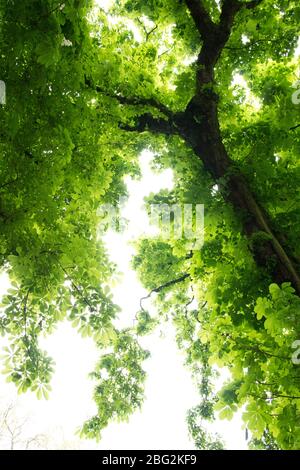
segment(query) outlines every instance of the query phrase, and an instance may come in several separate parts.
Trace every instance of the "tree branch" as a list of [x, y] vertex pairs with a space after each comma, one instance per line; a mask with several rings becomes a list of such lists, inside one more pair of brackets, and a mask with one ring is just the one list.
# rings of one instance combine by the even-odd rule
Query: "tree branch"
[[257, 7], [260, 3], [262, 3], [263, 0], [253, 0], [251, 1], [243, 4], [243, 7], [249, 9], [253, 9]]
[[66, 269], [61, 263], [57, 256], [57, 260], [58, 264], [66, 276], [66, 277], [70, 282], [74, 290], [76, 290], [83, 300], [84, 302], [90, 310], [92, 312], [96, 311], [95, 310], [94, 306], [91, 305], [89, 301], [81, 290], [79, 286], [75, 283]]
[[243, 8], [253, 8], [259, 4], [263, 0], [258, 0], [248, 3], [244, 3], [237, 0], [223, 0], [219, 23], [217, 24], [212, 21], [201, 0], [185, 0], [189, 7], [196, 26], [200, 32], [203, 42], [198, 58], [197, 82], [198, 96], [203, 85], [214, 81], [214, 68], [230, 36], [234, 20], [237, 13]]
[[259, 5], [263, 0], [254, 0], [247, 3], [242, 2], [237, 0], [223, 0], [219, 26], [220, 28], [230, 32], [235, 17], [238, 12], [244, 8], [249, 9], [253, 9]]
[[214, 31], [216, 30], [216, 26], [203, 4], [202, 0], [184, 0], [190, 12], [196, 26], [203, 40], [204, 40], [211, 36]]
[[23, 305], [23, 309], [24, 327], [24, 335], [27, 340], [27, 304], [30, 290], [29, 288], [25, 296]]
[[232, 26], [236, 13], [243, 8], [252, 9], [259, 5], [264, 0], [253, 0], [246, 3], [236, 0], [223, 0], [219, 25], [216, 25], [211, 18], [208, 12], [204, 6], [202, 0], [185, 0], [187, 6], [190, 12], [196, 26], [203, 40], [205, 41], [213, 37], [216, 38], [222, 29], [230, 30]]
[[12, 179], [0, 186], [0, 190], [18, 181], [19, 177], [15, 177], [17, 178]]
[[298, 124], [294, 126], [289, 128], [289, 130], [295, 130], [300, 127], [300, 124]]
[[273, 354], [268, 351], [262, 349], [256, 344], [249, 344], [251, 343], [245, 344], [242, 339], [242, 341], [236, 338], [235, 338], [230, 334], [225, 333], [221, 333], [221, 335], [225, 337], [230, 339], [242, 349], [250, 350], [264, 355], [268, 357], [272, 357], [284, 360], [290, 361], [292, 359], [288, 356], [281, 356]]
[[[149, 98], [129, 97], [125, 97], [121, 95], [107, 95], [117, 100], [120, 104], [124, 105], [141, 106], [149, 106], [155, 108], [163, 114], [167, 116], [168, 117], [172, 117], [173, 115], [172, 111], [168, 109], [165, 105], [159, 102], [153, 98]], [[95, 91], [99, 91], [99, 87], [97, 87]]]
[[284, 36], [281, 36], [274, 39], [266, 38], [258, 39], [252, 42], [251, 41], [241, 46], [225, 46], [224, 49], [233, 50], [233, 51], [242, 50], [247, 50], [254, 47], [259, 46], [263, 43], [272, 44], [278, 43], [278, 41], [282, 41], [284, 38]]
[[272, 400], [274, 398], [281, 398], [296, 399], [300, 399], [300, 396], [295, 396], [285, 395], [279, 394], [275, 394], [271, 396]]
[[127, 131], [134, 132], [140, 132], [140, 133], [148, 131], [157, 134], [174, 135], [178, 134], [178, 130], [172, 121], [159, 118], [154, 118], [150, 113], [146, 113], [136, 118], [137, 120], [136, 125], [132, 126], [125, 124], [120, 123], [119, 128]]
[[230, 30], [237, 12], [241, 10], [243, 8], [243, 4], [240, 1], [236, 0], [223, 0], [222, 8], [220, 18], [219, 27], [222, 29]]
[[97, 85], [93, 87], [91, 80], [86, 77], [85, 80], [85, 85], [104, 96], [109, 97], [118, 101], [121, 105], [142, 106], [149, 106], [154, 108], [169, 118], [173, 117], [173, 112], [166, 106], [162, 103], [158, 101], [154, 98], [132, 97], [127, 97], [117, 93], [111, 93], [101, 87]]
[[238, 11], [242, 9], [243, 8], [249, 9], [253, 9], [257, 7], [264, 0], [253, 0], [249, 2], [245, 2], [238, 0], [223, 0], [222, 5], [222, 12], [228, 10], [234, 10]]
[[158, 55], [158, 59], [159, 59], [164, 56], [164, 55], [169, 53], [174, 47], [174, 45], [172, 46], [166, 50], [159, 54]]
[[152, 29], [148, 31], [144, 24], [140, 19], [139, 17], [137, 20], [137, 21], [140, 25], [142, 28], [145, 35], [146, 39], [145, 38], [146, 42], [147, 42], [150, 36], [158, 27], [156, 24]]
[[184, 306], [184, 314], [187, 320], [188, 318], [188, 308], [193, 302], [195, 298], [194, 295], [193, 295], [191, 299], [189, 299], [187, 303]]
[[132, 126], [126, 124], [120, 123], [119, 128], [131, 132], [143, 132], [147, 131], [158, 134], [173, 135], [178, 134], [178, 131], [173, 122], [174, 113], [166, 106], [158, 101], [154, 98], [132, 97], [128, 97], [118, 94], [113, 94], [104, 89], [99, 86], [94, 86], [91, 80], [85, 77], [85, 85], [104, 96], [117, 100], [121, 105], [138, 106], [148, 106], [154, 108], [164, 115], [168, 120], [159, 117], [155, 117], [150, 113], [144, 113], [136, 118], [136, 124]]
[[174, 279], [151, 290], [147, 296], [141, 298], [140, 300], [140, 304], [141, 310], [144, 310], [142, 303], [145, 300], [149, 298], [150, 298], [153, 293], [157, 293], [171, 286], [184, 281], [191, 276], [190, 275], [189, 273], [185, 273], [185, 274], [178, 278]]

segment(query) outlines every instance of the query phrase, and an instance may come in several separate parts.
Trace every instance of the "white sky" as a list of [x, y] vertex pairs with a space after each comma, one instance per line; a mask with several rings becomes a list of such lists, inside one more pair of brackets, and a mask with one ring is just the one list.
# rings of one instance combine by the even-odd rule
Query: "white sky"
[[[145, 368], [148, 374], [146, 385], [146, 399], [141, 412], [136, 412], [127, 423], [113, 423], [103, 433], [103, 437], [99, 445], [93, 441], [80, 441], [74, 434], [75, 430], [89, 417], [96, 412], [92, 398], [93, 382], [87, 377], [99, 355], [91, 339], [82, 339], [68, 323], [61, 323], [53, 335], [41, 341], [42, 347], [46, 349], [56, 362], [55, 373], [52, 382], [52, 391], [49, 400], [37, 400], [35, 395], [29, 392], [18, 397], [14, 384], [6, 383], [4, 375], [0, 375], [0, 413], [5, 403], [16, 400], [18, 404], [17, 417], [28, 416], [25, 432], [30, 435], [41, 433], [48, 435], [51, 449], [66, 446], [70, 448], [93, 449], [193, 449], [193, 443], [189, 439], [185, 422], [187, 409], [197, 404], [199, 397], [188, 370], [183, 366], [184, 358], [177, 349], [171, 327], [161, 335], [160, 329], [155, 333], [142, 339], [142, 345], [151, 350], [151, 358], [145, 362]], [[172, 174], [170, 170], [157, 174], [152, 173], [149, 167], [150, 153], [144, 152], [141, 158], [142, 179], [138, 181], [129, 178], [126, 180], [130, 196], [123, 215], [133, 222], [124, 234], [108, 233], [105, 238], [111, 256], [123, 273], [120, 284], [114, 288], [114, 299], [122, 308], [120, 323], [124, 326], [131, 325], [135, 314], [139, 309], [139, 300], [146, 292], [140, 284], [130, 266], [130, 260], [134, 250], [128, 244], [134, 235], [134, 221], [139, 220], [138, 227], [147, 227], [147, 219], [141, 208], [144, 196], [162, 188], [172, 188]], [[241, 449], [247, 448], [239, 417], [231, 422], [219, 421], [213, 427], [224, 436], [228, 448]], [[7, 278], [2, 274], [0, 292], [4, 292], [8, 285]]]

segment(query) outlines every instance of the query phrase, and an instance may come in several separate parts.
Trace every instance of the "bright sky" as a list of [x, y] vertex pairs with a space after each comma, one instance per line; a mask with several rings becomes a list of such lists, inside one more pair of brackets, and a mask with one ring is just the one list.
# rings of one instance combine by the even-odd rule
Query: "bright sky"
[[[151, 358], [145, 362], [145, 368], [148, 374], [146, 385], [146, 399], [141, 412], [136, 412], [127, 423], [113, 423], [103, 433], [103, 438], [99, 444], [92, 441], [81, 441], [73, 434], [84, 420], [95, 413], [95, 406], [92, 399], [93, 382], [87, 377], [99, 355], [92, 340], [80, 337], [68, 323], [61, 323], [53, 335], [42, 340], [41, 344], [55, 360], [56, 366], [50, 399], [38, 401], [33, 393], [28, 392], [18, 397], [15, 386], [5, 382], [5, 378], [0, 374], [0, 411], [6, 403], [16, 400], [18, 404], [16, 414], [19, 419], [29, 416], [24, 432], [31, 435], [40, 433], [49, 435], [49, 446], [56, 449], [65, 446], [70, 448], [93, 449], [193, 449], [193, 443], [189, 440], [185, 419], [187, 410], [197, 404], [199, 398], [189, 372], [183, 365], [184, 358], [177, 349], [173, 336], [172, 328], [168, 326], [168, 333], [159, 330], [140, 342], [151, 351]], [[111, 256], [123, 273], [120, 284], [114, 288], [114, 299], [122, 308], [120, 323], [124, 326], [131, 325], [135, 314], [139, 308], [139, 300], [146, 292], [140, 284], [130, 266], [133, 249], [128, 243], [139, 234], [137, 229], [148, 226], [146, 215], [141, 208], [144, 196], [162, 188], [172, 188], [172, 172], [168, 170], [158, 174], [153, 174], [149, 167], [151, 155], [145, 151], [141, 157], [142, 180], [126, 179], [130, 197], [122, 215], [131, 221], [125, 234], [108, 233], [105, 238]], [[231, 422], [219, 422], [213, 427], [222, 433], [228, 448], [239, 449], [247, 448], [239, 419], [237, 418]], [[2, 274], [1, 281], [2, 294], [8, 286], [7, 278]], [[133, 223], [138, 220], [138, 224]]]

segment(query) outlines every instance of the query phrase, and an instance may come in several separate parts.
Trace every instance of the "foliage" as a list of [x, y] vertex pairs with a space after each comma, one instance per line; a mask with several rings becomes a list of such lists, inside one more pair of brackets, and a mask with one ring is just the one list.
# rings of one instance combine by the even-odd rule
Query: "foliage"
[[251, 440], [249, 444], [249, 448], [255, 450], [279, 450], [278, 446], [277, 446], [276, 442], [268, 430], [265, 430], [261, 439], [257, 439], [255, 438], [251, 439]]
[[98, 410], [98, 414], [85, 423], [82, 429], [82, 435], [99, 439], [101, 431], [112, 419], [125, 420], [138, 408], [139, 408], [143, 398], [143, 383], [145, 379], [145, 373], [140, 364], [147, 358], [149, 354], [141, 348], [137, 341], [132, 337], [128, 331], [121, 331], [115, 341], [112, 352], [103, 355], [91, 376], [98, 381], [94, 395]]
[[[93, 375], [98, 382], [94, 394], [99, 413], [83, 425], [83, 435], [96, 438], [111, 419], [125, 419], [142, 404], [144, 376], [142, 365], [148, 354], [140, 348], [135, 336], [150, 331], [157, 322], [142, 309], [139, 313], [137, 330], [118, 331], [114, 322], [120, 309], [112, 301], [110, 289], [116, 271], [97, 235], [99, 205], [116, 203], [126, 192], [123, 175], [139, 175], [137, 156], [144, 147], [154, 152], [156, 168], [173, 168], [175, 185], [173, 190], [150, 195], [146, 202], [205, 204], [205, 241], [201, 250], [190, 251], [188, 240], [139, 240], [133, 264], [144, 286], [155, 293], [160, 319], [172, 318], [177, 329], [177, 341], [196, 380], [203, 400], [188, 416], [189, 430], [199, 448], [220, 448], [222, 444], [207, 435], [202, 420], [215, 415], [230, 419], [238, 409], [245, 408], [243, 418], [256, 446], [289, 449], [299, 448], [299, 367], [291, 361], [292, 343], [299, 338], [299, 240], [300, 222], [299, 109], [291, 100], [299, 65], [295, 57], [300, 10], [297, 0], [218, 1], [117, 0], [108, 13], [86, 0], [8, 2], [0, 0], [0, 28], [1, 50], [0, 79], [6, 82], [7, 106], [0, 106], [0, 258], [2, 269], [8, 273], [13, 286], [1, 302], [0, 331], [11, 340], [5, 356], [5, 372], [21, 391], [36, 390], [38, 395], [48, 397], [53, 363], [39, 347], [38, 336], [51, 333], [58, 322], [67, 317], [82, 335], [91, 335], [103, 353]], [[227, 367], [232, 377], [217, 394], [214, 388], [215, 368]]]

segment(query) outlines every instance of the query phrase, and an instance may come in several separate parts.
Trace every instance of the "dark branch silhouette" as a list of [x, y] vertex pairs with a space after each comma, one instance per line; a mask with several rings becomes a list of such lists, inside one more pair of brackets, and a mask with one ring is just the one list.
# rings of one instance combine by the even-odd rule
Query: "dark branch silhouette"
[[180, 283], [184, 281], [188, 278], [190, 278], [190, 274], [186, 273], [184, 275], [180, 276], [180, 277], [167, 282], [151, 290], [147, 296], [141, 298], [140, 300], [140, 304], [141, 310], [144, 310], [143, 305], [142, 306], [143, 301], [149, 298], [150, 298], [153, 293], [158, 293], [167, 288], [176, 284]]
[[153, 117], [151, 113], [146, 113], [137, 117], [135, 125], [130, 125], [122, 123], [119, 123], [119, 128], [128, 131], [134, 132], [138, 132], [143, 133], [141, 132], [149, 131], [155, 134], [175, 135], [178, 134], [178, 130], [172, 121]]
[[92, 81], [86, 77], [85, 80], [85, 85], [90, 88], [104, 96], [109, 97], [118, 101], [122, 105], [142, 106], [146, 106], [153, 107], [166, 116], [170, 118], [173, 116], [173, 112], [165, 105], [154, 98], [135, 97], [135, 96], [130, 97], [117, 93], [113, 93], [109, 92], [101, 87], [97, 85], [93, 85]]

